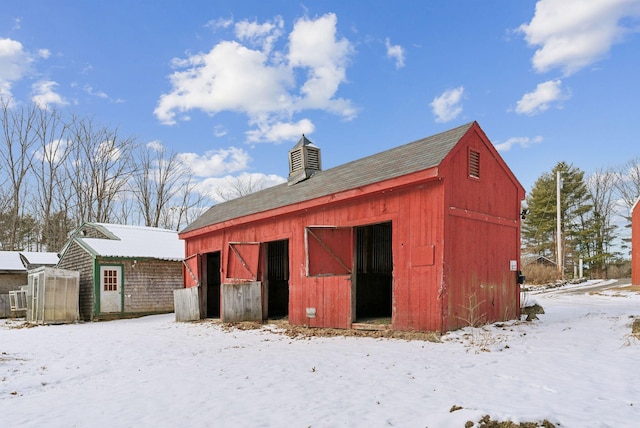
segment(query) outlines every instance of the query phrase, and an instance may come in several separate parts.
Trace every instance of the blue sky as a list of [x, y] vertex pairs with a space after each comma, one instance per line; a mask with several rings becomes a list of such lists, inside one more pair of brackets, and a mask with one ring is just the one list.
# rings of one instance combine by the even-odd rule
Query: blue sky
[[123, 135], [135, 135], [141, 143], [160, 143], [189, 162], [204, 191], [213, 192], [230, 176], [276, 183], [288, 174], [287, 153], [303, 133], [322, 150], [323, 169], [328, 168], [477, 120], [528, 192], [539, 175], [550, 171], [558, 161], [566, 161], [587, 172], [620, 165], [640, 155], [636, 126], [640, 118], [640, 0], [570, 0], [296, 1], [131, 1], [4, 0], [0, 17], [0, 91], [18, 102], [34, 101], [45, 107], [66, 108], [119, 129]]

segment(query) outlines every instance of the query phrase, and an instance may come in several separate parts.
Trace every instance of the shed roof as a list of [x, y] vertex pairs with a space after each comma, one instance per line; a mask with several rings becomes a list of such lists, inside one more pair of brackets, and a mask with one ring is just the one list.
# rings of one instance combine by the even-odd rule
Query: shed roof
[[54, 252], [32, 252], [22, 251], [20, 253], [27, 263], [31, 265], [43, 265], [54, 266], [58, 263], [59, 259], [58, 253]]
[[20, 256], [20, 252], [16, 251], [0, 251], [0, 271], [9, 271], [26, 272], [26, 269], [21, 260]]
[[213, 206], [184, 229], [181, 233], [187, 232], [232, 219], [294, 204], [376, 183], [438, 166], [475, 122], [472, 122], [438, 134], [323, 171], [318, 171], [309, 179], [290, 186], [285, 183]]
[[[178, 239], [178, 235], [176, 231], [158, 228], [139, 226], [122, 225], [103, 223], [84, 223], [74, 234], [73, 239], [93, 255], [108, 257], [141, 258], [151, 258], [176, 261], [184, 259], [184, 242]], [[81, 236], [78, 232], [86, 226], [98, 228], [107, 238], [94, 238]]]

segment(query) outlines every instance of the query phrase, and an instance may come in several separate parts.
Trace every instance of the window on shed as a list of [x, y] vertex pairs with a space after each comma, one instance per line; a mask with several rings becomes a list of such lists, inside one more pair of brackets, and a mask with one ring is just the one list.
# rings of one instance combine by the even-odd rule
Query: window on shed
[[307, 276], [351, 275], [353, 267], [353, 241], [352, 228], [325, 226], [315, 226], [305, 228], [305, 238], [307, 262]]
[[118, 275], [119, 271], [116, 269], [106, 269], [106, 268], [102, 270], [103, 280], [103, 285], [104, 291], [118, 291]]
[[477, 150], [469, 149], [469, 176], [475, 178], [480, 178], [480, 154]]
[[257, 281], [258, 276], [260, 243], [254, 242], [238, 242], [236, 243], [229, 243], [229, 250], [227, 253], [227, 262], [226, 277], [230, 279], [238, 279], [252, 281]]

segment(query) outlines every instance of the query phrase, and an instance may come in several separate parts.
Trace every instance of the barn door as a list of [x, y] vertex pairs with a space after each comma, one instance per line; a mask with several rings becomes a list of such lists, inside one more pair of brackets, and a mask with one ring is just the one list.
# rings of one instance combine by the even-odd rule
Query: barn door
[[238, 242], [234, 243], [229, 243], [229, 250], [227, 253], [227, 261], [226, 278], [236, 280], [257, 281], [258, 277], [259, 263], [260, 243], [254, 242]]
[[351, 275], [353, 268], [353, 233], [352, 228], [338, 227], [313, 226], [306, 228], [305, 238], [307, 249], [306, 253], [307, 257], [307, 276]]
[[100, 313], [107, 313], [122, 312], [122, 266], [100, 266]]
[[263, 296], [262, 283], [258, 281], [260, 258], [260, 243], [254, 242], [236, 242], [228, 244], [228, 250], [226, 256], [226, 270], [225, 281], [222, 285], [222, 311], [221, 318], [223, 322], [252, 321], [263, 320]]
[[200, 254], [195, 254], [183, 260], [184, 270], [184, 283], [187, 288], [200, 285], [201, 279], [200, 262], [202, 255]]
[[318, 285], [310, 290], [308, 305], [311, 310], [308, 314], [310, 326], [327, 327], [350, 328], [352, 321], [353, 268], [354, 255], [353, 244], [353, 229], [348, 227], [342, 227], [312, 226], [305, 229], [305, 239], [307, 263], [307, 275], [316, 278], [310, 282]]

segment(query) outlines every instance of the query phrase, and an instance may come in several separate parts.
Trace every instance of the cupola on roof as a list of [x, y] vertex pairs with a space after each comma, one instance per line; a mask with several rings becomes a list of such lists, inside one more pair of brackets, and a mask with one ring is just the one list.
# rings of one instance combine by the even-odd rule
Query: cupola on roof
[[288, 184], [292, 185], [309, 178], [317, 172], [321, 170], [321, 166], [320, 149], [309, 140], [303, 134], [301, 138], [298, 142], [289, 152], [289, 171]]

